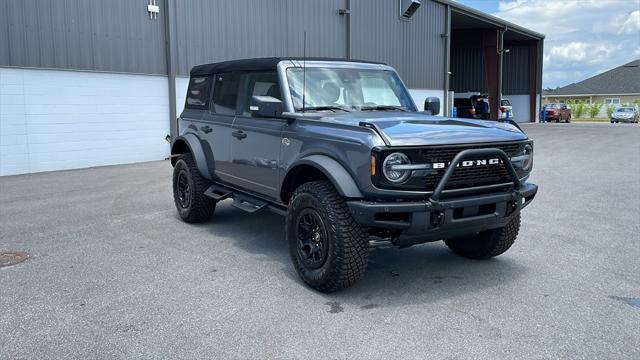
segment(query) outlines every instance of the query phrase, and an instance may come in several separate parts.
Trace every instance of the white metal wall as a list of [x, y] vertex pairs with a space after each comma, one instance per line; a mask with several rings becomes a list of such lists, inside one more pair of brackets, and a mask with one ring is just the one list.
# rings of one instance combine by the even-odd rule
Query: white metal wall
[[128, 163], [163, 159], [169, 154], [169, 147], [164, 138], [169, 132], [167, 76], [157, 76], [54, 70], [0, 68], [0, 176], [5, 175]]
[[513, 120], [520, 123], [523, 122], [530, 122], [530, 95], [504, 95], [504, 98], [509, 99], [512, 106], [513, 112]]

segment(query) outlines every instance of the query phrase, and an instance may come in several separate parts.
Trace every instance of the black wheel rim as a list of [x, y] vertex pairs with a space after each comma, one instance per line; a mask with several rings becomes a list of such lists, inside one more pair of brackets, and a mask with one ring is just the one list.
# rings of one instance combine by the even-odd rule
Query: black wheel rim
[[189, 183], [189, 179], [187, 175], [185, 170], [181, 170], [178, 175], [177, 182], [177, 199], [180, 206], [184, 209], [188, 209], [190, 205], [191, 201], [191, 187]]
[[325, 263], [329, 249], [327, 235], [323, 221], [319, 213], [313, 209], [304, 209], [299, 214], [296, 221], [296, 229], [297, 249], [298, 257], [304, 266], [310, 269], [315, 269], [319, 268]]

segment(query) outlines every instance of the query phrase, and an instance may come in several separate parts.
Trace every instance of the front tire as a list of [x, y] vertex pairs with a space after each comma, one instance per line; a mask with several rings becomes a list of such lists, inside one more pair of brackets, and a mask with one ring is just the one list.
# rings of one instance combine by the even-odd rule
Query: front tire
[[518, 235], [521, 219], [519, 214], [504, 227], [485, 231], [478, 234], [464, 237], [449, 239], [445, 240], [446, 245], [456, 254], [465, 257], [473, 259], [488, 259], [499, 255], [507, 251], [513, 244]]
[[215, 210], [216, 205], [216, 201], [204, 195], [204, 193], [211, 184], [210, 181], [203, 177], [199, 171], [191, 153], [184, 153], [179, 156], [174, 166], [173, 179], [173, 187], [174, 201], [178, 213], [182, 220], [189, 223], [196, 223], [208, 221], [212, 216]]
[[354, 284], [367, 270], [369, 251], [369, 243], [365, 231], [354, 219], [343, 197], [339, 195], [334, 186], [328, 181], [312, 181], [299, 186], [294, 192], [290, 201], [286, 218], [286, 236], [289, 243], [290, 255], [298, 275], [311, 287], [322, 292], [332, 292], [346, 288]]

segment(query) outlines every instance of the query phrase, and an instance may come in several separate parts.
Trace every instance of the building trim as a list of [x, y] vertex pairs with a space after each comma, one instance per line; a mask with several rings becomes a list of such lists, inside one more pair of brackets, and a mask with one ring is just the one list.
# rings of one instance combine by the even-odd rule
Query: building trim
[[442, 4], [451, 6], [452, 10], [487, 22], [499, 27], [508, 27], [510, 31], [512, 31], [541, 40], [545, 38], [545, 35], [525, 28], [492, 15], [480, 11], [464, 5], [452, 0], [434, 0], [434, 1]]
[[100, 73], [105, 74], [131, 75], [154, 76], [159, 76], [166, 77], [167, 75], [163, 73], [150, 73], [128, 72], [109, 71], [99, 70], [76, 69], [68, 68], [61, 68], [39, 67], [16, 66], [6, 65], [0, 65], [0, 68], [14, 69], [37, 70], [65, 71], [70, 72]]
[[640, 96], [640, 93], [623, 93], [607, 94], [603, 94], [593, 93], [591, 94], [570, 94], [566, 95], [566, 94], [561, 95], [549, 94], [543, 94], [542, 96], [543, 98], [550, 97], [577, 97], [598, 96]]

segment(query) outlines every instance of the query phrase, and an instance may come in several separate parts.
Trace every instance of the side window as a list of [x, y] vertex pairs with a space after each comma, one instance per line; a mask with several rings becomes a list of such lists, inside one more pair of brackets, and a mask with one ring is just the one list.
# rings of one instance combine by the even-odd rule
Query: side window
[[241, 76], [241, 83], [243, 84], [241, 104], [243, 115], [250, 116], [250, 112], [249, 107], [252, 96], [271, 96], [281, 100], [280, 90], [277, 73], [278, 72], [272, 71], [266, 72], [257, 72], [243, 73]]
[[187, 94], [185, 107], [188, 108], [202, 109], [208, 107], [208, 101], [210, 93], [211, 83], [211, 77], [203, 76], [198, 77], [193, 77], [190, 79]]
[[219, 114], [234, 115], [236, 114], [236, 110], [238, 87], [239, 84], [237, 75], [232, 73], [225, 73], [214, 75], [215, 83], [213, 93], [213, 102], [211, 110]]

